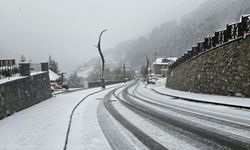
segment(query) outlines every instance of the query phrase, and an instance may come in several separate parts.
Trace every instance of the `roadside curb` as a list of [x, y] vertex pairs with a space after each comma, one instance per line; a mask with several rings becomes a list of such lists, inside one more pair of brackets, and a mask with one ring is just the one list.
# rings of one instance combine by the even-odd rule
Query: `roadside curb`
[[209, 104], [223, 106], [233, 107], [242, 109], [246, 109], [250, 110], [250, 107], [248, 106], [238, 105], [230, 104], [215, 102], [208, 101], [188, 98], [180, 96], [173, 95], [160, 92], [152, 88], [149, 89], [151, 90], [158, 94], [166, 96], [173, 97], [179, 99], [185, 100], [187, 101], [200, 103]]

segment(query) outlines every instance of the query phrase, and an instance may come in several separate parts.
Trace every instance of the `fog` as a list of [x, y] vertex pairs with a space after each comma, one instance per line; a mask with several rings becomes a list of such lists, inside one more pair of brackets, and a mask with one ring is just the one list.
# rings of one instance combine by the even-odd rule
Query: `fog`
[[28, 60], [31, 59], [33, 63], [47, 60], [50, 54], [58, 62], [61, 70], [69, 71], [75, 69], [77, 65], [82, 64], [92, 58], [99, 55], [97, 50], [94, 46], [97, 42], [99, 34], [103, 29], [109, 29], [103, 36], [102, 47], [105, 49], [111, 48], [122, 41], [136, 38], [141, 35], [147, 34], [156, 26], [169, 20], [178, 19], [183, 15], [198, 7], [203, 0], [116, 0], [29, 0], [0, 0], [0, 58], [16, 58], [18, 61], [21, 55], [25, 55]]

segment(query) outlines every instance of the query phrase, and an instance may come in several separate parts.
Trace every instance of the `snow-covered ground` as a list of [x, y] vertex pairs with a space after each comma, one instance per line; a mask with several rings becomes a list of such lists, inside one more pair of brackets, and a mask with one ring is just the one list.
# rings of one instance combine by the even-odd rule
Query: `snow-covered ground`
[[175, 90], [168, 88], [165, 87], [166, 82], [166, 78], [162, 78], [158, 80], [155, 85], [150, 85], [146, 87], [153, 89], [158, 92], [164, 94], [166, 94], [174, 96], [188, 99], [192, 99], [200, 101], [211, 102], [223, 104], [233, 105], [238, 106], [246, 106], [250, 108], [250, 98], [243, 98], [237, 97], [225, 96], [213, 95], [196, 93], [181, 91]]
[[56, 95], [63, 93], [72, 92], [76, 91], [83, 90], [83, 88], [69, 88], [68, 91], [64, 89], [55, 89], [53, 93], [51, 94]]
[[111, 149], [111, 148], [108, 142], [103, 134], [98, 122], [97, 115], [97, 113], [96, 115], [98, 105], [103, 98], [110, 90], [107, 90], [107, 91], [96, 94], [85, 100], [77, 109], [73, 117], [73, 122], [71, 127], [71, 131], [69, 135], [69, 139], [67, 149], [70, 150], [88, 150], [100, 149], [107, 150]]
[[[0, 150], [62, 150], [64, 147], [67, 130], [71, 112], [76, 105], [78, 103], [89, 94], [101, 90], [100, 88], [94, 88], [92, 89], [84, 90], [66, 93], [62, 93], [38, 104], [16, 113], [0, 121]], [[153, 88], [162, 92], [171, 92], [171, 89], [165, 89], [165, 79], [159, 79], [155, 85], [144, 86], [141, 82], [129, 89], [128, 92], [137, 96], [146, 101], [144, 101], [131, 97], [139, 106], [146, 106], [147, 109], [152, 110], [166, 116], [174, 118], [195, 126], [199, 124], [199, 127], [203, 129], [220, 131], [222, 133], [229, 133], [242, 138], [249, 138], [249, 132], [234, 126], [229, 126], [218, 121], [212, 122], [208, 120], [197, 117], [197, 115], [201, 115], [223, 121], [230, 122], [244, 126], [249, 126], [249, 111], [219, 106], [210, 105], [185, 101], [158, 94], [150, 89]], [[113, 141], [121, 141], [120, 145], [124, 144], [133, 149], [147, 149], [147, 147], [126, 128], [119, 123], [111, 114], [109, 114], [102, 103], [104, 96], [116, 87], [127, 84], [121, 84], [108, 86], [106, 90], [88, 97], [78, 106], [74, 113], [71, 124], [71, 129], [69, 135], [67, 150], [96, 149], [112, 149], [110, 142], [110, 137], [103, 133], [108, 132], [112, 134]], [[131, 122], [138, 128], [157, 142], [170, 149], [191, 149], [210, 148], [205, 142], [201, 143], [195, 141], [196, 138], [191, 139], [188, 135], [183, 141], [183, 135], [177, 131], [172, 131], [173, 127], [162, 125], [160, 121], [158, 123], [153, 120], [127, 108], [118, 101], [113, 95], [110, 99], [116, 110], [121, 113], [123, 117]], [[204, 94], [197, 94], [173, 90], [179, 95], [184, 94], [181, 96], [198, 95], [197, 98], [204, 98]], [[123, 88], [117, 90], [116, 94], [125, 100], [122, 93]], [[211, 100], [218, 100], [213, 97], [220, 97], [222, 96], [206, 95]], [[176, 109], [167, 109], [152, 103]], [[242, 98], [234, 98], [237, 99], [244, 99]], [[193, 114], [190, 116], [187, 114]]]
[[[140, 116], [126, 107], [120, 103], [114, 103], [114, 105], [119, 112], [126, 118], [130, 121], [133, 122], [134, 125], [141, 129], [143, 129], [143, 133], [144, 132], [155, 140], [163, 145], [164, 146], [169, 148], [167, 149], [180, 149], [191, 150], [195, 150], [196, 148], [175, 137], [173, 135], [169, 134], [156, 125], [151, 122], [150, 119], [144, 118]], [[137, 149], [145, 149], [147, 148], [143, 147], [143, 144], [137, 144], [139, 148]], [[134, 142], [135, 142], [135, 140], [131, 141]], [[139, 143], [139, 141], [136, 142]], [[136, 145], [136, 143], [133, 144]]]
[[[201, 103], [197, 103], [175, 99], [171, 97], [158, 94], [147, 88], [140, 82], [136, 85], [134, 85], [127, 90], [131, 95], [135, 94], [136, 97], [129, 96], [122, 90], [125, 88], [119, 89], [115, 92], [122, 100], [124, 102], [131, 105], [123, 105], [114, 95], [109, 99], [115, 108], [125, 119], [121, 120], [128, 120], [132, 125], [129, 125], [125, 128], [120, 127], [122, 131], [123, 135], [115, 136], [110, 135], [110, 132], [115, 133], [115, 131], [110, 131], [109, 126], [104, 127], [104, 133], [109, 129], [108, 133], [105, 134], [111, 143], [114, 143], [118, 141], [119, 144], [114, 144], [115, 149], [122, 149], [118, 146], [126, 142], [134, 146], [130, 149], [147, 149], [142, 143], [145, 139], [138, 141], [139, 138], [131, 140], [137, 131], [137, 129], [130, 127], [133, 125], [150, 137], [163, 146], [169, 149], [225, 149], [225, 147], [221, 147], [218, 143], [213, 143], [196, 135], [185, 131], [186, 130], [192, 128], [198, 131], [202, 129], [203, 133], [219, 134], [226, 137], [233, 137], [244, 140], [249, 138], [250, 133], [247, 129], [249, 128], [249, 111], [241, 109], [237, 109], [223, 106], [211, 105]], [[174, 126], [176, 121], [173, 121], [171, 125], [171, 120], [175, 120], [182, 125], [187, 124], [187, 126], [176, 128]], [[127, 137], [127, 140], [121, 140], [121, 137]], [[115, 125], [111, 125], [111, 127], [116, 129]], [[164, 123], [158, 120], [164, 120], [165, 124]], [[109, 123], [113, 121], [105, 121]], [[120, 137], [119, 140], [115, 137]], [[133, 135], [129, 134], [130, 131]], [[115, 111], [114, 114], [118, 114]], [[152, 114], [152, 116], [146, 114]]]
[[[228, 121], [228, 117], [234, 118], [238, 118], [236, 120], [244, 119], [245, 120], [240, 123], [248, 126], [250, 121], [248, 118], [249, 114], [249, 111], [245, 111], [238, 109], [234, 109], [226, 107], [217, 106], [205, 104], [189, 102], [184, 101], [172, 100], [171, 98], [160, 95], [155, 94], [149, 91], [144, 90], [142, 89], [144, 88], [140, 87], [136, 90], [136, 95], [139, 97], [151, 102], [164, 105], [171, 106], [172, 108], [177, 107], [181, 108], [181, 110], [190, 111], [188, 112], [199, 114], [203, 114], [207, 113], [206, 116], [212, 115], [212, 113], [216, 113], [217, 117], [217, 118], [221, 118], [226, 121]], [[236, 135], [244, 137], [249, 138], [250, 132], [244, 130], [226, 126], [214, 122], [206, 121], [202, 119], [197, 119], [196, 117], [188, 116], [181, 114], [176, 113], [170, 110], [168, 110], [164, 108], [160, 108], [156, 106], [152, 106], [144, 102], [140, 102], [143, 104], [151, 108], [151, 110], [155, 109], [159, 111], [162, 114], [167, 113], [169, 117], [170, 116], [174, 114], [175, 119], [176, 118], [181, 118], [182, 121], [186, 120], [186, 122], [194, 122], [194, 125], [198, 124], [205, 126], [204, 128], [208, 128], [206, 129], [212, 128], [221, 132], [223, 131], [225, 132], [232, 133]], [[189, 106], [191, 109], [187, 110]], [[220, 116], [218, 115], [222, 115], [222, 117]]]
[[[53, 97], [36, 105], [35, 105], [4, 119], [0, 120], [0, 150], [62, 150], [64, 146], [65, 138], [71, 111], [77, 103], [90, 93], [100, 90], [100, 88], [93, 88], [95, 89], [83, 90], [71, 93], [61, 94]], [[87, 149], [87, 147], [90, 149], [94, 148], [97, 149], [101, 148], [105, 149], [109, 149], [109, 145], [104, 137], [96, 119], [96, 109], [97, 105], [100, 101], [96, 99], [101, 95], [97, 95], [95, 96], [91, 96], [83, 102], [77, 110], [73, 118], [72, 125], [73, 128], [69, 138], [69, 149]], [[102, 94], [108, 93], [105, 90]]]

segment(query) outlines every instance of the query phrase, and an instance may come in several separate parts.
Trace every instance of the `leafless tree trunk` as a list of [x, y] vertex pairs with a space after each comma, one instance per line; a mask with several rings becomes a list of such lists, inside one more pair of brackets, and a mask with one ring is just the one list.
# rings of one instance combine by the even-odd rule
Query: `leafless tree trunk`
[[124, 84], [126, 81], [126, 67], [124, 62], [123, 66], [124, 76]]
[[147, 56], [146, 57], [146, 71], [145, 69], [146, 73], [146, 81], [148, 85], [149, 83], [148, 71], [149, 61], [149, 60]]
[[97, 47], [102, 60], [102, 64], [101, 77], [101, 87], [104, 88], [105, 88], [104, 74], [105, 60], [103, 54], [101, 50], [101, 40], [102, 34], [106, 31], [108, 30], [106, 29], [104, 30], [100, 33], [98, 44], [95, 46]]

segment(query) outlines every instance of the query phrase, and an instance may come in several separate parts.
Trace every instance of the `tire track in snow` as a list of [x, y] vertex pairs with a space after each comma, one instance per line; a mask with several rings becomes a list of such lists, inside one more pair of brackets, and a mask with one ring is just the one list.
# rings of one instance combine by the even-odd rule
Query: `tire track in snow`
[[[128, 95], [141, 100], [147, 103], [164, 108], [172, 111], [190, 116], [196, 117], [197, 118], [206, 120], [211, 122], [212, 121], [216, 122], [220, 124], [232, 127], [235, 127], [244, 130], [249, 131], [250, 129], [250, 125], [247, 121], [243, 120], [239, 121], [238, 120], [237, 118], [226, 115], [218, 114], [213, 112], [213, 113], [201, 110], [196, 110], [192, 108], [184, 106], [178, 105], [173, 104], [160, 101], [156, 100], [158, 99], [151, 100], [153, 101], [149, 100], [148, 101], [149, 97], [143, 96], [143, 94], [136, 92], [139, 85], [137, 84], [132, 93], [132, 94], [127, 91], [125, 91]], [[171, 98], [170, 96], [167, 97]]]
[[[189, 123], [182, 120], [179, 120], [172, 116], [162, 114], [156, 110], [150, 108], [145, 105], [139, 103], [129, 97], [128, 96], [128, 89], [133, 86], [127, 86], [122, 93], [123, 97], [128, 101], [122, 101], [122, 102], [127, 104], [127, 108], [129, 106], [142, 112], [143, 113], [150, 115], [167, 123], [171, 124], [175, 126], [196, 134], [209, 140], [211, 140], [222, 145], [224, 145], [233, 149], [250, 149], [250, 144], [248, 140], [249, 139], [245, 139], [231, 138], [232, 134], [229, 135], [231, 136], [221, 134], [216, 132], [217, 131], [211, 131], [205, 128], [202, 128], [198, 126]], [[152, 105], [159, 105], [140, 98], [138, 98], [139, 101], [143, 101]]]
[[128, 120], [119, 113], [114, 107], [111, 101], [110, 100], [111, 96], [115, 94], [113, 93], [119, 88], [117, 88], [108, 93], [105, 97], [103, 102], [105, 107], [112, 116], [124, 127], [129, 131], [139, 140], [146, 146], [150, 149], [165, 150], [167, 150], [167, 148], [166, 148], [156, 141], [146, 134], [144, 132], [134, 125]]
[[76, 104], [71, 112], [69, 121], [67, 131], [65, 140], [64, 145], [64, 146], [63, 150], [67, 150], [67, 146], [69, 138], [70, 128], [71, 130], [72, 119], [75, 111], [80, 104], [87, 98], [95, 94], [99, 93], [108, 89], [115, 88], [118, 86], [114, 86], [116, 87], [112, 87], [104, 89], [99, 90], [95, 92], [91, 93], [86, 96], [80, 101]]

